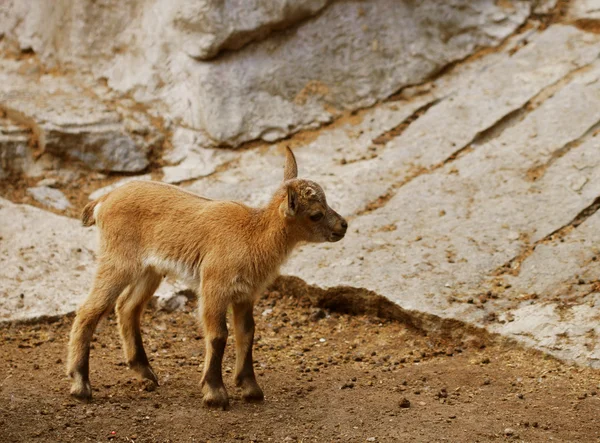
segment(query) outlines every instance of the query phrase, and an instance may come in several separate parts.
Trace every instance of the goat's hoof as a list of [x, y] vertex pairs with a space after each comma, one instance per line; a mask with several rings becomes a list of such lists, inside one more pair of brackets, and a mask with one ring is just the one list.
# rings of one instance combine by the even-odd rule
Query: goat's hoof
[[158, 384], [151, 380], [147, 379], [143, 379], [140, 383], [141, 387], [144, 391], [151, 392], [155, 391], [157, 389], [158, 385]]
[[90, 402], [92, 398], [92, 393], [91, 384], [88, 382], [82, 382], [80, 383], [73, 383], [70, 391], [70, 395], [76, 399], [82, 402]]
[[217, 389], [207, 390], [203, 398], [203, 403], [206, 407], [213, 408], [220, 408], [226, 410], [229, 406], [229, 401], [227, 393], [224, 388]]
[[249, 385], [242, 388], [242, 398], [247, 402], [260, 402], [264, 400], [264, 394], [262, 390], [255, 381], [253, 384], [247, 384]]
[[158, 378], [152, 369], [149, 365], [130, 365], [130, 368], [135, 371], [139, 378], [143, 380], [147, 380], [154, 384], [156, 388], [159, 385]]

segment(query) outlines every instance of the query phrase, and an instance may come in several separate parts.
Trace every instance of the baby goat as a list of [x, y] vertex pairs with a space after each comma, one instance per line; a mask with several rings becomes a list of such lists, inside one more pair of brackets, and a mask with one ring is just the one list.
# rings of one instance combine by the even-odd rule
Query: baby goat
[[127, 184], [88, 204], [82, 212], [83, 226], [97, 225], [100, 232], [100, 246], [97, 271], [92, 289], [77, 314], [70, 335], [68, 365], [68, 374], [73, 380], [70, 394], [81, 400], [91, 400], [92, 392], [89, 377], [89, 356], [91, 339], [99, 320], [115, 306], [126, 359], [130, 368], [142, 378], [158, 384], [158, 379], [150, 365], [143, 346], [140, 328], [140, 320], [146, 303], [156, 290], [164, 274], [172, 274], [186, 280], [199, 293], [199, 314], [205, 332], [206, 358], [201, 384], [205, 406], [227, 408], [229, 400], [222, 378], [221, 366], [228, 333], [226, 319], [227, 308], [232, 304], [236, 351], [235, 384], [241, 387], [243, 398], [248, 401], [261, 401], [264, 395], [255, 378], [252, 355], [254, 331], [253, 307], [256, 299], [277, 274], [280, 266], [298, 242], [335, 242], [344, 238], [348, 222], [327, 205], [323, 189], [314, 182], [297, 178], [297, 164], [292, 151], [287, 148], [283, 182], [265, 208], [255, 209], [238, 202], [209, 200], [177, 187], [157, 182], [139, 181]]

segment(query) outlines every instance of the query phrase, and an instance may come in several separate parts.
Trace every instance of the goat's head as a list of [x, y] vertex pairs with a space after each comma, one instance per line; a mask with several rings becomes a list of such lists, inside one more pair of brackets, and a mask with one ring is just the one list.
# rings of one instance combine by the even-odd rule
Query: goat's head
[[328, 206], [323, 188], [313, 181], [297, 178], [297, 165], [295, 157], [289, 146], [286, 151], [286, 160], [284, 172], [284, 181], [283, 185], [287, 193], [287, 198], [281, 205], [281, 211], [289, 223], [302, 241], [315, 242], [336, 242], [343, 238], [347, 230], [348, 225], [345, 219]]

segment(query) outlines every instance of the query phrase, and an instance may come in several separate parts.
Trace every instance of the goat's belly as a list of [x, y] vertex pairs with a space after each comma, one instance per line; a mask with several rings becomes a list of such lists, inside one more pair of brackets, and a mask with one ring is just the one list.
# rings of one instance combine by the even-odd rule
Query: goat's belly
[[168, 275], [171, 277], [182, 280], [187, 284], [196, 289], [198, 288], [200, 281], [200, 277], [197, 270], [190, 268], [187, 264], [155, 255], [150, 255], [143, 260], [144, 266], [150, 267], [160, 274], [164, 275]]

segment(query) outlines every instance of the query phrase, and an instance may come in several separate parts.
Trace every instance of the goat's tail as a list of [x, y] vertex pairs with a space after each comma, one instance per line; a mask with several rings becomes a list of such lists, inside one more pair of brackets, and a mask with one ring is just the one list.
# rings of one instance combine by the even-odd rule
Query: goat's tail
[[95, 212], [96, 207], [100, 202], [100, 198], [87, 204], [84, 208], [82, 212], [81, 218], [83, 226], [88, 227], [92, 226], [96, 223]]

